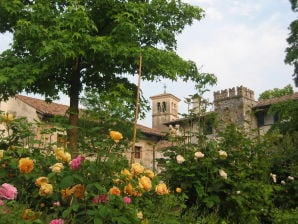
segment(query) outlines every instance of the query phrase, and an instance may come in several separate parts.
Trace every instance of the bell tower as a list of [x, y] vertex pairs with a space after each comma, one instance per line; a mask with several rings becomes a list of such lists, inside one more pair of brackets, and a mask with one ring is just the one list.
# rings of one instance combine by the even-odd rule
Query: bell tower
[[165, 93], [154, 96], [150, 97], [152, 101], [152, 128], [157, 129], [163, 132], [168, 132], [168, 128], [165, 124], [164, 126], [163, 123], [171, 121], [178, 119], [178, 104], [180, 100], [180, 99], [173, 95], [169, 93], [163, 92]]

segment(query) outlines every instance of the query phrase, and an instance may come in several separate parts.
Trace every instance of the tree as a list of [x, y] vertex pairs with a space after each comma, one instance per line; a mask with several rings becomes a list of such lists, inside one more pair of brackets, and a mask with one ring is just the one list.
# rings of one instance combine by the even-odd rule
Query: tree
[[79, 97], [84, 88], [88, 87], [96, 89], [103, 93], [109, 91], [110, 87], [120, 83], [125, 85], [129, 82], [120, 74], [136, 74], [138, 69], [139, 55], [143, 54], [142, 78], [146, 80], [158, 80], [165, 77], [175, 81], [180, 76], [184, 81], [191, 80], [199, 83], [203, 80], [215, 80], [208, 74], [199, 74], [194, 62], [184, 60], [175, 53], [176, 45], [176, 35], [182, 32], [186, 25], [191, 25], [194, 20], [200, 20], [203, 15], [203, 10], [197, 7], [189, 5], [178, 0], [154, 0], [150, 1], [140, 0], [107, 0], [103, 1], [85, 0], [38, 0], [34, 1], [24, 0], [16, 0], [12, 1], [1, 1], [0, 6], [1, 17], [0, 32], [9, 31], [13, 32], [13, 39], [12, 48], [0, 54], [0, 98], [5, 99], [22, 91], [43, 94], [46, 98], [53, 99], [61, 92], [69, 96], [70, 100], [69, 115], [69, 122], [72, 127], [69, 131], [70, 148], [77, 149], [78, 128], [77, 130]]
[[271, 90], [267, 90], [260, 94], [259, 99], [257, 100], [262, 100], [269, 99], [277, 97], [280, 97], [286, 95], [293, 94], [294, 92], [293, 88], [290, 84], [288, 85], [283, 88], [279, 89], [280, 88], [275, 88]]
[[[295, 84], [298, 88], [298, 20], [296, 19], [291, 23], [289, 28], [290, 30], [290, 34], [288, 38], [287, 39], [289, 46], [290, 47], [286, 48], [286, 54], [285, 63], [289, 64], [290, 65], [294, 65], [294, 73], [293, 75]], [[296, 0], [290, 0], [292, 10], [297, 13], [298, 9], [298, 1]]]

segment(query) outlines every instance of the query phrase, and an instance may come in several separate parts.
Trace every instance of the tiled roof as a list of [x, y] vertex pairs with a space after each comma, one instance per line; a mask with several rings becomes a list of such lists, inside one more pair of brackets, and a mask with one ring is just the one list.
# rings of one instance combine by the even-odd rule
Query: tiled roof
[[[30, 97], [21, 95], [16, 95], [15, 97], [20, 100], [34, 108], [39, 112], [44, 114], [55, 115], [59, 115], [64, 116], [69, 106], [61, 104], [55, 103], [48, 103], [43, 100]], [[147, 127], [143, 125], [138, 124], [137, 127], [142, 133], [152, 135], [153, 135], [162, 137], [166, 135], [164, 134], [158, 130]]]
[[162, 137], [165, 136], [165, 133], [160, 132], [159, 130], [147, 127], [143, 125], [138, 124], [137, 127], [142, 133], [152, 135], [158, 136]]
[[21, 95], [16, 95], [15, 97], [20, 100], [34, 108], [39, 112], [45, 114], [55, 115], [59, 115], [64, 116], [69, 107], [69, 106], [61, 104], [55, 103], [49, 103], [43, 100], [30, 97]]
[[264, 107], [277, 103], [283, 102], [289, 100], [298, 100], [298, 92], [297, 92], [293, 94], [292, 94], [279, 97], [263, 100], [258, 101], [256, 105], [255, 104], [254, 108]]

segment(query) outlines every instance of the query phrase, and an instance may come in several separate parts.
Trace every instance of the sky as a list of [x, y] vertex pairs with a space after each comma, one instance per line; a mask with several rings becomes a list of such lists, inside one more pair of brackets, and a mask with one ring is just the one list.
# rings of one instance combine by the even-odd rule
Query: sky
[[[293, 67], [284, 63], [285, 54], [285, 50], [288, 45], [286, 39], [290, 32], [288, 28], [291, 22], [297, 18], [297, 15], [291, 11], [291, 6], [289, 0], [183, 0], [184, 2], [201, 7], [205, 12], [205, 16], [202, 20], [194, 22], [191, 26], [187, 26], [182, 33], [177, 36], [177, 51], [178, 55], [185, 59], [194, 61], [201, 72], [213, 73], [217, 78], [217, 84], [212, 87], [208, 87], [209, 91], [203, 96], [213, 102], [213, 92], [224, 89], [243, 85], [255, 92], [256, 100], [263, 91], [275, 88], [282, 88], [290, 83], [294, 88], [294, 83], [292, 79]], [[145, 98], [151, 103], [150, 96], [158, 95], [164, 92], [164, 87], [166, 84], [166, 92], [174, 95], [181, 99], [179, 106], [179, 113], [187, 113], [188, 105], [184, 103], [185, 98], [196, 93], [195, 84], [190, 82], [174, 82], [167, 80], [163, 80], [159, 82], [141, 82], [141, 88]], [[12, 37], [8, 33], [0, 35], [0, 52], [9, 47]], [[138, 122], [151, 128], [151, 111], [149, 111], [145, 119]], [[63, 96], [60, 101], [61, 103], [68, 104], [68, 100]], [[295, 87], [294, 91], [298, 91]]]

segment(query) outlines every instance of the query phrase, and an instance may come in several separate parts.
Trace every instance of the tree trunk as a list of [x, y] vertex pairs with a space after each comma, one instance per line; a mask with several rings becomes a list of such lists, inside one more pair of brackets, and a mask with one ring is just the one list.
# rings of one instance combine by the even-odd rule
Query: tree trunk
[[72, 155], [75, 156], [79, 154], [78, 149], [78, 139], [79, 135], [78, 130], [79, 110], [79, 95], [81, 90], [80, 75], [80, 60], [77, 58], [74, 64], [71, 78], [71, 82], [69, 96], [70, 100], [69, 115], [69, 125], [72, 126], [68, 130], [68, 135], [69, 145]]

